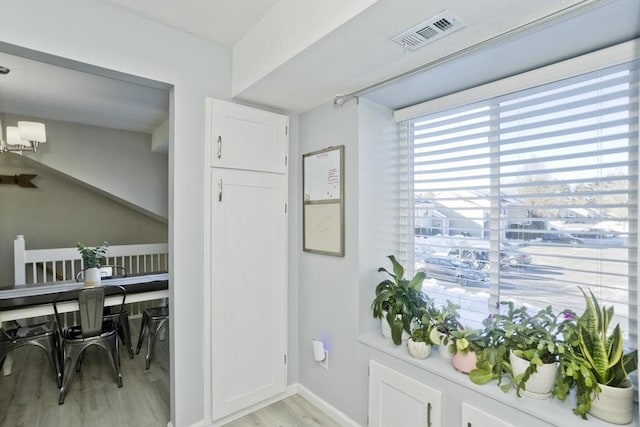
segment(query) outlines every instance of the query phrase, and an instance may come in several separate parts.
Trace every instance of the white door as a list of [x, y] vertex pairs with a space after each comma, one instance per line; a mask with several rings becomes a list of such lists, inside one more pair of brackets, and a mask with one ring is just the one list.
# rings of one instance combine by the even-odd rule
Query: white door
[[211, 168], [212, 186], [211, 260], [212, 296], [211, 305], [212, 331], [212, 380], [213, 418], [218, 419], [284, 391], [286, 386], [286, 260], [287, 224], [285, 208], [286, 198], [286, 175], [229, 169]]
[[[483, 411], [463, 401], [461, 410], [462, 420], [461, 427], [514, 427], [513, 425], [493, 415]], [[521, 425], [525, 425], [524, 421]]]
[[207, 112], [209, 119], [208, 141], [210, 145], [210, 166], [280, 173], [286, 173], [287, 169], [288, 135], [288, 117], [283, 115], [214, 99], [207, 99]]
[[400, 373], [390, 369], [374, 361], [370, 361], [369, 366], [369, 427], [441, 427], [441, 392]]

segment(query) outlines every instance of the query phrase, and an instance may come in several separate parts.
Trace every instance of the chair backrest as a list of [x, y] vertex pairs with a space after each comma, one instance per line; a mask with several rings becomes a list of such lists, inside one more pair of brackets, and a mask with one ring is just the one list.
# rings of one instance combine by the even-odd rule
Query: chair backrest
[[[122, 298], [117, 305], [118, 312], [121, 316], [124, 310], [126, 295], [126, 290], [121, 286], [95, 286], [97, 287], [84, 288], [77, 290], [62, 292], [56, 295], [53, 305], [57, 326], [59, 330], [63, 328], [63, 324], [58, 311], [58, 303], [62, 301], [69, 301], [77, 298], [79, 309], [80, 325], [82, 337], [85, 338], [101, 335], [102, 331], [105, 294], [110, 295], [114, 293], [120, 295]], [[73, 298], [69, 297], [73, 294]]]
[[104, 287], [94, 287], [80, 290], [78, 295], [78, 299], [80, 319], [80, 324], [83, 338], [100, 335], [102, 331], [102, 322], [104, 306]]

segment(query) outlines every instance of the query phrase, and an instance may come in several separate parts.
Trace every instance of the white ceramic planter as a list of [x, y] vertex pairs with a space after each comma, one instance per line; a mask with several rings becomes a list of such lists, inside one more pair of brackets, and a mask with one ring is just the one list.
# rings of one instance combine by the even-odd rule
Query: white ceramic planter
[[[548, 399], [552, 397], [552, 390], [554, 386], [558, 367], [556, 363], [551, 364], [546, 364], [537, 368], [536, 372], [532, 374], [525, 384], [525, 389], [521, 391], [521, 394], [532, 399]], [[517, 356], [511, 352], [509, 357], [514, 376], [524, 373], [530, 363], [526, 360]]]
[[456, 370], [460, 371], [459, 372], [468, 374], [470, 372], [476, 367], [477, 361], [477, 356], [475, 352], [471, 351], [466, 353], [459, 351], [452, 357], [452, 363]]
[[86, 287], [99, 286], [101, 285], [101, 276], [99, 268], [89, 268], [84, 271], [84, 283]]
[[438, 353], [440, 357], [447, 360], [451, 360], [453, 356], [451, 352], [449, 352], [448, 345], [443, 344], [439, 344], [441, 345], [438, 345]]
[[599, 384], [601, 391], [593, 400], [591, 409], [589, 413], [595, 417], [613, 424], [627, 424], [631, 423], [633, 416], [633, 388], [630, 381], [626, 379], [625, 383], [627, 387], [615, 387]]
[[[386, 319], [386, 312], [385, 312], [380, 320], [381, 324], [381, 332], [383, 336], [393, 343], [392, 335], [391, 332], [391, 328]], [[402, 343], [406, 343], [410, 337], [410, 336], [407, 332], [403, 330], [401, 338], [402, 342]]]
[[410, 338], [409, 337], [407, 344], [408, 350], [411, 356], [417, 359], [425, 359], [430, 356], [431, 352], [431, 345], [429, 345], [424, 342], [417, 342]]

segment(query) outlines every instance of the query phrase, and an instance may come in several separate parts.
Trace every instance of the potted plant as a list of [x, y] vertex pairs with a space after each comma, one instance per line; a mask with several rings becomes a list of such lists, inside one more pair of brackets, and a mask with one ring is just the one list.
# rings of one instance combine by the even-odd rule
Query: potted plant
[[100, 271], [99, 269], [108, 249], [108, 242], [104, 241], [102, 245], [94, 247], [87, 247], [81, 242], [77, 242], [76, 246], [82, 257], [83, 263], [84, 282], [86, 286], [95, 286], [100, 284], [101, 280]]
[[425, 272], [417, 272], [411, 280], [404, 278], [404, 267], [397, 261], [393, 255], [388, 256], [393, 266], [393, 273], [382, 267], [377, 271], [387, 273], [392, 279], [386, 279], [378, 284], [375, 291], [376, 295], [372, 304], [373, 317], [381, 320], [383, 335], [385, 335], [384, 328], [385, 324], [389, 326], [391, 338], [395, 345], [401, 345], [403, 338], [403, 330], [406, 334], [407, 338], [411, 332], [411, 323], [414, 318], [422, 315], [428, 301], [422, 290], [422, 285], [425, 278]]
[[426, 359], [431, 353], [431, 347], [433, 343], [431, 338], [434, 328], [432, 325], [430, 316], [428, 314], [424, 314], [422, 318], [418, 319], [414, 322], [414, 326], [412, 330], [411, 335], [407, 342], [408, 350], [411, 356], [417, 359]]
[[475, 368], [478, 361], [478, 354], [486, 348], [486, 341], [480, 330], [471, 328], [464, 328], [455, 330], [449, 332], [450, 339], [449, 352], [453, 355], [452, 360], [453, 366], [460, 372], [469, 374]]
[[565, 329], [565, 340], [570, 347], [569, 351], [562, 357], [560, 368], [562, 380], [556, 384], [557, 396], [564, 401], [572, 387], [576, 389], [577, 405], [573, 412], [585, 418], [587, 413], [611, 423], [622, 424], [629, 424], [633, 417], [633, 389], [627, 375], [637, 369], [637, 350], [625, 354], [623, 348], [623, 339], [619, 323], [610, 331], [610, 323], [614, 313], [613, 307], [601, 306], [592, 292], [587, 293], [581, 289], [586, 303], [586, 310], [577, 320], [574, 328]]
[[451, 342], [451, 336], [449, 332], [463, 328], [459, 320], [459, 306], [448, 300], [446, 306], [437, 308], [434, 306], [428, 307], [428, 313], [432, 327], [430, 339], [433, 344], [438, 346], [438, 351], [441, 357], [448, 358], [453, 357], [449, 352], [448, 347]]
[[559, 356], [565, 352], [566, 346], [559, 337], [569, 321], [574, 318], [574, 313], [566, 310], [557, 315], [553, 313], [551, 305], [533, 315], [529, 314], [526, 307], [517, 307], [509, 301], [499, 303], [497, 307], [508, 306], [505, 314], [497, 313], [484, 320], [484, 334], [487, 340], [487, 348], [480, 356], [477, 368], [469, 375], [473, 383], [480, 384], [496, 379], [501, 389], [506, 393], [514, 384], [518, 397], [522, 392], [525, 396], [537, 399], [551, 398], [556, 378]]

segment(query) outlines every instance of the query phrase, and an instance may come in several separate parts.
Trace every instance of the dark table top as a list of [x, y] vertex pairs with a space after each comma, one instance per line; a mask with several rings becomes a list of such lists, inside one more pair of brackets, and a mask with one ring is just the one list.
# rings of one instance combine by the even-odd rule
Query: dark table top
[[[71, 291], [58, 301], [72, 300], [77, 298], [77, 291], [82, 288], [83, 283], [74, 281], [66, 281], [64, 282], [58, 282], [22, 285], [18, 285], [13, 288], [4, 290], [0, 290], [0, 311], [9, 310], [19, 307], [25, 307], [52, 303], [53, 299], [61, 292]], [[161, 273], [146, 273], [138, 275], [133, 275], [122, 278], [106, 279], [102, 279], [102, 285], [105, 289], [105, 294], [108, 295], [116, 292], [108, 290], [110, 287], [119, 285], [126, 289], [127, 294], [132, 294], [162, 290], [168, 289], [168, 273], [163, 272]]]

